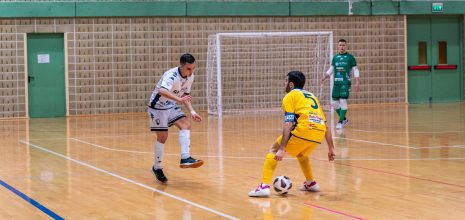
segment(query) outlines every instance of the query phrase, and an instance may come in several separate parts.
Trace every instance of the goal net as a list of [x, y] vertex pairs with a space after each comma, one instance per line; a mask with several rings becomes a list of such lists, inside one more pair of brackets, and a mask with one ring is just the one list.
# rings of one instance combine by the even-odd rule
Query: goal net
[[235, 113], [273, 111], [280, 111], [282, 99], [285, 94], [285, 82], [287, 73], [294, 70], [298, 70], [304, 73], [306, 77], [306, 84], [304, 89], [313, 93], [319, 98], [322, 105], [326, 106], [330, 105], [330, 89], [329, 82], [322, 84], [320, 79], [329, 67], [332, 54], [332, 32], [258, 32], [254, 33], [219, 33], [209, 36], [208, 43], [206, 87], [208, 108], [208, 113], [220, 116], [229, 113]]

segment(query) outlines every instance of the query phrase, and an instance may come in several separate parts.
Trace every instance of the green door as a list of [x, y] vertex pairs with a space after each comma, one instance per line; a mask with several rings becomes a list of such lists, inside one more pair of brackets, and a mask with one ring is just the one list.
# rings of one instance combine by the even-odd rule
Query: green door
[[424, 16], [420, 17], [408, 17], [407, 22], [407, 39], [408, 73], [408, 103], [447, 102], [459, 101], [463, 99], [463, 92], [462, 55], [462, 25], [460, 16]]
[[66, 112], [65, 85], [64, 50], [64, 34], [27, 34], [28, 82], [28, 100], [29, 116], [33, 118], [56, 117], [65, 116]]

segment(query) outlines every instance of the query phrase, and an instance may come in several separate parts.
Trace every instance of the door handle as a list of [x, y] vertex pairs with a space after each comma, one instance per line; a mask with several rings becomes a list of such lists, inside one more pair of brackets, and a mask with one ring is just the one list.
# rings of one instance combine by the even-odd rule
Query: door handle
[[30, 83], [33, 79], [34, 81], [34, 77], [32, 76], [28, 76], [28, 83]]
[[434, 69], [457, 69], [457, 65], [436, 65], [435, 64]]
[[431, 71], [431, 66], [429, 65], [414, 65], [412, 66], [408, 66], [408, 70], [427, 70]]

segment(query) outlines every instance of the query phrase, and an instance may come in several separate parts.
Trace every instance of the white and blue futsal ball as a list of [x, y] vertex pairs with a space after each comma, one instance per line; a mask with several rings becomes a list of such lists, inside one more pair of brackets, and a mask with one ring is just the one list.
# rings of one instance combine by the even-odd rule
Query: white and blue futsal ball
[[283, 194], [281, 195], [287, 194], [292, 187], [292, 182], [289, 177], [285, 176], [278, 176], [274, 179], [273, 184], [274, 190], [279, 194]]

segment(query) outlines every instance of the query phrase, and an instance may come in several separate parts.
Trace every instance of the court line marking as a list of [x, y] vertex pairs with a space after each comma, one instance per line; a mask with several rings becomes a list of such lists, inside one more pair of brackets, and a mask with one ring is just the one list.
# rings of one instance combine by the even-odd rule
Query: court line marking
[[[357, 142], [367, 143], [371, 144], [375, 144], [385, 146], [392, 146], [400, 148], [409, 149], [419, 150], [424, 149], [430, 149], [451, 148], [465, 148], [465, 145], [436, 146], [410, 146], [397, 144], [393, 144], [380, 142], [372, 141], [342, 137], [333, 136], [333, 140], [336, 139], [342, 139]], [[28, 139], [31, 140], [59, 140], [68, 139], [82, 141], [82, 140], [75, 138], [52, 138], [48, 139]], [[114, 136], [102, 136], [105, 137], [119, 137], [136, 136], [134, 135], [118, 135]], [[133, 151], [129, 151], [127, 150], [126, 152], [140, 153], [141, 152]], [[101, 136], [97, 137], [83, 137], [86, 138], [101, 138]], [[112, 150], [119, 151], [123, 151], [125, 150], [120, 150], [114, 149]], [[105, 146], [100, 148], [106, 148]], [[108, 149], [110, 150], [112, 148], [107, 148]]]
[[44, 206], [35, 200], [29, 197], [23, 193], [12, 186], [1, 180], [0, 181], [0, 185], [4, 186], [7, 189], [14, 193], [21, 198], [32, 205], [40, 210], [44, 213], [51, 217], [51, 218], [56, 219], [62, 220], [65, 219], [54, 212]]
[[[339, 159], [338, 158], [335, 162], [335, 164], [336, 164], [344, 166], [348, 166], [371, 171], [376, 172], [392, 175], [409, 178], [426, 181], [443, 184], [445, 185], [454, 186], [458, 187], [465, 188], [465, 186], [460, 185], [456, 184], [439, 181], [430, 179], [412, 176], [399, 173], [397, 173], [386, 171], [374, 169], [358, 166], [350, 165], [342, 163], [338, 163]], [[237, 158], [258, 159], [262, 159], [264, 158], [258, 157], [234, 157]], [[99, 146], [102, 148], [111, 150], [111, 148], [104, 147], [96, 144], [89, 143], [87, 142], [89, 144], [95, 146]], [[318, 161], [323, 161], [328, 162], [327, 160], [323, 159], [315, 158], [311, 158]], [[210, 156], [211, 157], [213, 157], [232, 158], [233, 157], [217, 156]], [[294, 159], [296, 158], [285, 157], [287, 158], [282, 158], [285, 159]], [[453, 160], [456, 159], [465, 159], [465, 158], [452, 158]], [[380, 159], [371, 159], [374, 160], [382, 160]], [[204, 156], [204, 157], [208, 157], [209, 156]], [[442, 160], [446, 160], [447, 158], [446, 159], [442, 159]], [[79, 141], [81, 140], [75, 139]], [[411, 159], [407, 159], [405, 160], [409, 160]], [[175, 154], [170, 154], [173, 155]], [[419, 160], [421, 159], [416, 159]]]
[[[335, 160], [340, 161], [426, 161], [445, 160], [465, 160], [465, 158], [455, 157], [451, 158], [338, 158]], [[316, 159], [322, 160], [323, 159], [315, 158]]]
[[[374, 169], [346, 164], [342, 163], [335, 162], [335, 164], [353, 167], [370, 171], [382, 173], [391, 175], [420, 180], [437, 183], [452, 186], [463, 188], [465, 188], [465, 186], [460, 185], [456, 184], [439, 181], [430, 179], [412, 176], [403, 174], [386, 171]], [[69, 158], [67, 157], [62, 155], [34, 145], [21, 140], [20, 142], [27, 144], [56, 155], [67, 159]], [[132, 180], [124, 178], [109, 172], [103, 170], [99, 172], [103, 172], [113, 176], [116, 175], [115, 177], [119, 178], [132, 183]], [[142, 184], [140, 186], [144, 187], [144, 188], [148, 187], [148, 189], [158, 192], [162, 194], [165, 194], [165, 192], [160, 191]], [[262, 159], [264, 158], [258, 157], [248, 157], [246, 158], [255, 159]], [[99, 146], [104, 149], [111, 150], [116, 150], [109, 148], [98, 145]], [[313, 159], [325, 162], [327, 162], [327, 161], [323, 159], [313, 158]], [[72, 161], [80, 164], [80, 162], [75, 160], [71, 158], [68, 159], [73, 160]], [[93, 146], [95, 146], [98, 144], [87, 143]], [[93, 167], [93, 166], [85, 164], [84, 166], [88, 166]], [[283, 158], [286, 159], [296, 159], [294, 158]], [[139, 185], [136, 181], [134, 184]], [[75, 140], [79, 141], [84, 142], [82, 141], [77, 139]], [[221, 157], [219, 156], [211, 156], [214, 157]], [[95, 169], [101, 169], [96, 167], [95, 167]], [[171, 194], [167, 195], [171, 197]], [[194, 204], [194, 206], [198, 207], [198, 206]], [[245, 157], [241, 157], [239, 158], [243, 158]], [[144, 152], [147, 153], [149, 152]]]
[[426, 181], [430, 182], [437, 183], [445, 185], [458, 187], [463, 188], [465, 188], [465, 185], [456, 184], [442, 181], [431, 179], [413, 176], [404, 174], [386, 171], [370, 168], [359, 166], [341, 163], [335, 162], [335, 164], [357, 168], [371, 171], [376, 172], [392, 175], [397, 176], [409, 178], [413, 179]]
[[72, 158], [56, 152], [22, 140], [19, 141], [19, 142], [54, 155], [71, 161], [83, 166], [87, 167], [102, 173], [112, 176], [116, 178], [133, 184], [169, 197], [174, 199], [191, 205], [209, 212], [216, 214], [225, 218], [230, 219], [238, 220], [238, 218], [223, 213], [207, 207], [191, 201], [165, 192], [146, 185], [130, 179], [111, 172], [94, 166], [78, 160]]
[[304, 202], [304, 205], [308, 206], [322, 210], [326, 211], [340, 215], [354, 219], [363, 220], [364, 220], [364, 218], [355, 216], [331, 209], [316, 205], [306, 202]]
[[404, 131], [384, 131], [366, 130], [358, 129], [354, 129], [351, 131], [370, 133], [391, 133], [410, 134], [433, 134], [452, 133], [465, 133], [465, 130], [459, 130], [441, 131], [436, 131], [438, 132], [432, 131], [423, 131], [425, 132], [419, 131], [406, 132]]
[[343, 139], [356, 142], [360, 142], [374, 144], [382, 145], [387, 146], [392, 146], [402, 148], [413, 149], [417, 150], [426, 149], [447, 148], [465, 148], [465, 145], [460, 145], [442, 146], [410, 146], [394, 144], [385, 143], [379, 142], [371, 141], [356, 139], [347, 138], [339, 137], [333, 137], [333, 139]]
[[[391, 160], [395, 161], [397, 160], [401, 161], [418, 160], [464, 160], [465, 158], [410, 158], [356, 158], [339, 158], [335, 160]], [[155, 153], [151, 152], [142, 151], [124, 150], [111, 148], [103, 146], [98, 144], [92, 143], [75, 138], [68, 138], [71, 140], [89, 145], [106, 150], [111, 151], [122, 152], [126, 153], [147, 154], [153, 155]], [[242, 159], [263, 159], [263, 157], [259, 157], [235, 156], [229, 156], [209, 155], [197, 155], [200, 157], [215, 158], [219, 158]], [[164, 155], [172, 156], [176, 156], [180, 154], [173, 154], [165, 153]], [[282, 158], [285, 159], [294, 159], [296, 158], [287, 157]], [[315, 159], [323, 160], [324, 159], [314, 158]]]

